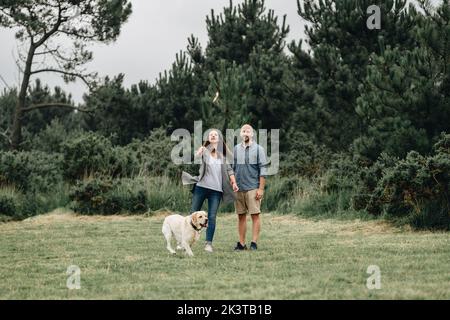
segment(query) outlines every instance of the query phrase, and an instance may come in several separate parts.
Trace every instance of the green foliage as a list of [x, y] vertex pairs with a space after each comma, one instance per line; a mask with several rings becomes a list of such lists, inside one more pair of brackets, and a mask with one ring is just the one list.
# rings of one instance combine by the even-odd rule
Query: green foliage
[[[168, 72], [161, 73], [155, 86], [155, 100], [154, 107], [150, 110], [154, 110], [150, 118], [152, 122], [151, 130], [162, 126], [167, 127], [168, 131], [181, 128], [193, 130], [194, 121], [202, 119], [202, 99], [208, 87], [208, 81], [207, 72], [200, 66], [192, 63], [183, 51], [176, 55], [176, 60]], [[158, 120], [154, 122], [153, 118]]]
[[85, 96], [86, 109], [90, 110], [92, 113], [83, 115], [88, 129], [103, 135], [113, 137], [115, 143], [122, 145], [129, 143], [135, 138], [143, 139], [149, 130], [148, 123], [149, 113], [154, 102], [152, 97], [153, 89], [149, 87], [147, 83], [143, 82], [129, 90], [123, 87], [124, 74], [121, 74], [113, 79], [106, 78], [102, 84], [89, 95]]
[[328, 170], [320, 176], [320, 181], [321, 189], [326, 192], [339, 192], [345, 190], [352, 192], [355, 188], [355, 186], [358, 180], [358, 175], [360, 171], [360, 167], [358, 162], [352, 157], [345, 153], [333, 154], [328, 160], [329, 164]]
[[273, 179], [271, 178], [267, 179], [267, 188], [265, 192], [264, 200], [262, 202], [262, 210], [271, 212], [275, 211], [281, 213], [285, 213], [290, 212], [291, 203], [296, 193], [299, 183], [299, 178], [295, 176], [294, 177], [282, 177]]
[[111, 215], [123, 213], [127, 213], [142, 214], [151, 211], [155, 211], [163, 209], [187, 213], [190, 208], [190, 198], [188, 189], [183, 187], [170, 179], [162, 177], [157, 178], [147, 177], [137, 177], [132, 179], [128, 178], [121, 179], [99, 178], [81, 181], [77, 182], [70, 192], [71, 206], [74, 211], [84, 214], [92, 214]]
[[74, 138], [82, 134], [83, 130], [79, 128], [72, 128], [67, 126], [67, 122], [64, 122], [57, 118], [51, 121], [45, 128], [40, 131], [35, 135], [26, 140], [24, 144], [26, 149], [31, 150], [36, 150], [48, 153], [62, 153], [63, 149], [63, 145], [66, 141]]
[[378, 183], [387, 169], [394, 166], [398, 162], [398, 158], [393, 157], [385, 153], [382, 153], [376, 162], [369, 166], [362, 167], [359, 172], [358, 183], [355, 187], [357, 189], [353, 198], [353, 206], [357, 209], [363, 209], [374, 215], [380, 215], [382, 212], [382, 204], [380, 201], [380, 191], [378, 188]]
[[0, 96], [0, 150], [4, 150], [8, 149], [11, 143], [10, 138], [10, 128], [12, 124], [12, 116], [15, 106], [17, 102], [17, 90], [15, 89], [7, 90], [5, 88]]
[[[50, 107], [48, 108], [38, 109], [27, 112], [24, 115], [24, 121], [27, 132], [30, 136], [33, 136], [44, 129], [54, 120], [58, 119], [67, 126], [68, 130], [70, 125], [70, 116], [75, 112], [71, 109], [62, 107]], [[34, 85], [30, 85], [26, 101], [27, 106], [43, 104], [43, 103], [48, 104], [57, 103], [75, 106], [71, 96], [65, 92], [59, 87], [55, 87], [52, 91], [48, 85], [44, 85], [40, 79], [36, 79]]]
[[0, 217], [3, 216], [12, 217], [16, 215], [18, 211], [19, 210], [17, 210], [19, 206], [17, 194], [14, 189], [1, 187], [0, 190]]
[[[289, 85], [300, 89], [292, 91], [293, 98], [300, 99], [296, 111], [299, 122], [310, 121], [317, 128], [311, 128], [318, 141], [335, 151], [341, 151], [348, 147], [359, 134], [363, 128], [363, 123], [355, 111], [356, 100], [360, 95], [359, 85], [364, 81], [367, 67], [370, 63], [370, 53], [380, 54], [383, 48], [380, 44], [410, 48], [415, 46], [415, 41], [410, 35], [415, 23], [416, 12], [412, 6], [406, 12], [407, 0], [397, 1], [390, 0], [377, 3], [381, 8], [381, 18], [383, 25], [381, 30], [369, 30], [366, 25], [367, 15], [366, 10], [373, 2], [366, 0], [352, 0], [344, 1], [326, 0], [324, 1], [305, 1], [303, 8], [298, 0], [299, 15], [309, 24], [305, 29], [309, 51], [302, 50], [302, 41], [298, 44], [294, 42], [288, 47], [293, 52], [294, 80], [298, 85]], [[310, 93], [303, 99], [301, 95], [304, 90], [311, 90], [314, 94]]]
[[139, 173], [148, 176], [169, 176], [176, 179], [180, 177], [183, 167], [175, 165], [172, 161], [171, 156], [172, 149], [175, 145], [162, 127], [152, 131], [151, 135], [143, 141], [135, 140], [124, 148], [124, 152], [132, 154], [136, 157], [140, 169]]
[[[207, 93], [203, 100], [203, 118], [206, 122], [206, 126], [218, 128], [224, 133], [230, 128], [238, 128], [244, 123], [248, 123], [250, 119], [248, 107], [249, 99], [250, 81], [247, 79], [249, 75], [246, 74], [241, 66], [238, 66], [234, 63], [229, 67], [223, 59], [220, 63], [219, 71], [214, 74], [210, 73], [210, 84]], [[221, 114], [220, 118], [217, 114]]]
[[383, 44], [383, 50], [377, 55], [371, 55], [371, 64], [367, 69], [365, 82], [360, 86], [361, 95], [358, 99], [356, 111], [365, 123], [367, 129], [364, 135], [354, 141], [355, 152], [374, 162], [382, 151], [403, 158], [409, 151], [413, 150], [426, 154], [431, 152], [432, 146], [441, 131], [450, 131], [450, 103], [448, 93], [450, 89], [450, 78], [449, 74], [450, 60], [450, 8], [447, 0], [435, 12], [431, 12], [424, 6], [425, 16], [418, 15], [415, 19], [415, 27], [411, 37], [416, 41], [417, 45], [406, 48], [398, 46]]
[[0, 222], [5, 221], [19, 220], [36, 215], [47, 213], [57, 208], [65, 207], [69, 202], [67, 185], [60, 184], [52, 186], [52, 190], [45, 193], [23, 193], [12, 187], [0, 187]]
[[108, 138], [92, 132], [87, 132], [76, 136], [72, 139], [67, 140], [62, 146], [63, 158], [63, 168], [65, 177], [70, 180], [81, 179], [89, 175], [119, 177], [130, 176], [138, 172], [138, 164], [134, 154], [129, 152], [127, 148], [123, 147], [113, 147], [111, 142]]
[[88, 132], [65, 142], [63, 146], [63, 164], [64, 174], [67, 179], [76, 180], [93, 173], [106, 174], [110, 169], [109, 165], [112, 153], [112, 144], [108, 138], [92, 132]]
[[288, 145], [288, 150], [281, 152], [280, 167], [280, 174], [284, 176], [289, 176], [293, 174], [311, 178], [318, 176], [323, 174], [328, 166], [331, 151], [322, 145], [322, 147], [316, 143], [305, 133], [298, 131], [292, 131], [287, 134], [284, 140], [286, 145]]
[[9, 151], [7, 152], [0, 152], [0, 186], [13, 186], [22, 192], [39, 193], [45, 193], [53, 190], [54, 187], [62, 182], [63, 178], [62, 171], [62, 155], [46, 153], [38, 151], [26, 152]]
[[356, 198], [360, 207], [365, 206], [368, 211], [375, 214], [380, 214], [384, 213], [394, 218], [401, 217], [405, 218], [417, 227], [450, 228], [450, 205], [449, 198], [450, 176], [450, 154], [448, 150], [448, 143], [450, 135], [442, 134], [439, 142], [434, 145], [434, 155], [424, 156], [414, 151], [409, 152], [405, 158], [397, 161], [390, 157], [383, 157], [370, 169], [362, 172], [364, 179], [363, 193]]
[[283, 17], [283, 21], [281, 26], [278, 25], [278, 17], [276, 17], [273, 10], [266, 10], [265, 4], [265, 0], [245, 0], [244, 2], [235, 6], [231, 0], [229, 6], [224, 8], [223, 13], [216, 15], [212, 9], [211, 14], [206, 21], [209, 40], [206, 50], [206, 63], [209, 70], [215, 70], [218, 66], [218, 61], [225, 60], [231, 63], [235, 62], [239, 65], [247, 63], [256, 46], [266, 50], [273, 50], [279, 53], [284, 49], [284, 40], [289, 32], [289, 28], [286, 24], [286, 16]]

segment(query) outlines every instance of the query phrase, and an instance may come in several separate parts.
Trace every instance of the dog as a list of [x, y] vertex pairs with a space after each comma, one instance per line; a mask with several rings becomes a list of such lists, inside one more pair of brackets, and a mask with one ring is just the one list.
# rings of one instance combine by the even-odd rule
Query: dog
[[202, 229], [207, 228], [208, 216], [205, 211], [197, 211], [188, 216], [185, 217], [178, 214], [171, 215], [165, 218], [162, 228], [162, 232], [167, 242], [167, 249], [171, 254], [175, 254], [176, 252], [171, 245], [172, 236], [174, 236], [177, 242], [177, 250], [182, 250], [184, 249], [187, 255], [192, 257], [194, 255], [191, 248], [194, 243], [199, 240]]

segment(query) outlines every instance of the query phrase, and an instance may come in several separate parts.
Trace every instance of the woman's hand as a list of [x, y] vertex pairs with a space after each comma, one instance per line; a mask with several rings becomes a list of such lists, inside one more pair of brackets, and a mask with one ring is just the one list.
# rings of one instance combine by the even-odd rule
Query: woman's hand
[[206, 149], [203, 145], [202, 147], [200, 147], [196, 153], [196, 155], [197, 157], [202, 155], [203, 153]]

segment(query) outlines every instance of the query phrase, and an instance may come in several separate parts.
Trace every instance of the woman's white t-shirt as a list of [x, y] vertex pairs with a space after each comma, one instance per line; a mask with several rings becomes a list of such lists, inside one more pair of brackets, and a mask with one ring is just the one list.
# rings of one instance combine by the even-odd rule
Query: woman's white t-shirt
[[219, 157], [215, 158], [211, 156], [209, 152], [205, 153], [205, 158], [206, 164], [205, 173], [203, 177], [197, 184], [199, 186], [204, 188], [211, 189], [216, 191], [223, 192], [222, 183], [222, 159]]

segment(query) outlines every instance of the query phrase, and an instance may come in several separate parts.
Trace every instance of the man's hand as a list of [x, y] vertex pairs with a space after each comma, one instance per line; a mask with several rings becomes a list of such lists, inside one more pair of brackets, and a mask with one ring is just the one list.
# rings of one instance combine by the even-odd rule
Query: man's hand
[[239, 190], [239, 188], [236, 182], [232, 182], [233, 191], [236, 192], [240, 191]]
[[264, 194], [264, 190], [262, 189], [258, 189], [256, 193], [256, 200], [261, 200], [263, 198]]

